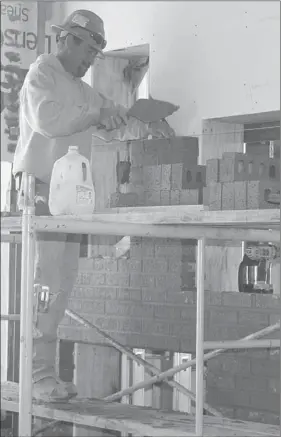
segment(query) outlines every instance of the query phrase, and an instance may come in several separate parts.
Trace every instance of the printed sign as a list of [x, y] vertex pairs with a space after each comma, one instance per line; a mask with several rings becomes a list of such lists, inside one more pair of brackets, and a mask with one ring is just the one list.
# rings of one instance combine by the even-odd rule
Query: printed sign
[[[1, 3], [1, 29], [0, 33], [1, 37], [1, 160], [12, 162], [19, 134], [19, 122], [18, 118], [19, 102], [19, 93], [25, 77], [31, 63], [35, 61], [37, 54], [37, 2], [25, 2], [5, 1]], [[47, 33], [45, 37], [45, 52], [50, 53], [55, 43], [55, 37]]]

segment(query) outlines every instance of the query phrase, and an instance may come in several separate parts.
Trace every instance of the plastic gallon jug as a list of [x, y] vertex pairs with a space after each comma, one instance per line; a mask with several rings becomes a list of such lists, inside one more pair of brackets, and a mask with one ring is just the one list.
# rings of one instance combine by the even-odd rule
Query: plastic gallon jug
[[51, 215], [75, 215], [79, 216], [93, 213], [95, 204], [95, 192], [92, 179], [89, 161], [79, 153], [79, 148], [76, 146], [69, 146], [68, 153], [56, 161], [53, 168], [51, 177], [49, 199], [49, 207]]

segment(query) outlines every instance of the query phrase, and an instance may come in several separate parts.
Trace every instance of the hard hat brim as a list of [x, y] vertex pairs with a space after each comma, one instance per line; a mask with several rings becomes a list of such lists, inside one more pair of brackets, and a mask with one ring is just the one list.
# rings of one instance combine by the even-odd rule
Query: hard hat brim
[[64, 31], [69, 33], [86, 42], [92, 47], [98, 51], [98, 52], [104, 56], [102, 49], [89, 38], [90, 39], [85, 38], [77, 33], [72, 29], [69, 29], [63, 26], [57, 25], [51, 25], [51, 28], [55, 34], [60, 34], [61, 31]]

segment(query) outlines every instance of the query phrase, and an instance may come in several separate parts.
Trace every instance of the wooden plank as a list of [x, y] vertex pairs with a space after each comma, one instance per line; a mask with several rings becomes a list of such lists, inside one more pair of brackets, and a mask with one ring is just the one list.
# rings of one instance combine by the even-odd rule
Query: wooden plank
[[[90, 426], [115, 430], [122, 432], [129, 432], [139, 436], [170, 437], [176, 436], [189, 437], [194, 436], [194, 418], [186, 414], [133, 406], [117, 403], [107, 403], [101, 400], [93, 399], [95, 400], [76, 399], [66, 404], [33, 404], [33, 414], [41, 417], [69, 422], [79, 425]], [[218, 418], [208, 416], [204, 416], [204, 431], [203, 436], [242, 436], [246, 437], [259, 436], [264, 436], [271, 437], [279, 436], [279, 427], [269, 425]], [[7, 382], [9, 383], [1, 384], [1, 408], [12, 411], [18, 412], [18, 384]]]
[[154, 238], [185, 239], [199, 239], [203, 237], [213, 239], [217, 239], [239, 241], [245, 240], [265, 242], [272, 241], [280, 241], [280, 229], [267, 229], [260, 226], [260, 229], [247, 226], [242, 227], [236, 226], [226, 226], [191, 224], [188, 226], [184, 224], [177, 225], [167, 224], [162, 224], [158, 226], [140, 223], [132, 223], [112, 222], [92, 221], [69, 219], [37, 217], [32, 224], [36, 232], [55, 232], [79, 234], [84, 233], [96, 235], [127, 236]]
[[[242, 210], [232, 211], [228, 210], [220, 211], [211, 211], [203, 209], [201, 205], [186, 206], [182, 205], [180, 206], [147, 207], [119, 208], [114, 208], [99, 213], [77, 217], [75, 216], [58, 216], [61, 221], [77, 220], [92, 222], [108, 222], [152, 224], [195, 224], [215, 226], [238, 226], [255, 228], [267, 228], [280, 225], [280, 209], [252, 210]], [[15, 232], [21, 230], [21, 217], [5, 217], [1, 219], [1, 229], [10, 229]], [[42, 217], [43, 221], [46, 219], [50, 221], [58, 219], [58, 217]]]

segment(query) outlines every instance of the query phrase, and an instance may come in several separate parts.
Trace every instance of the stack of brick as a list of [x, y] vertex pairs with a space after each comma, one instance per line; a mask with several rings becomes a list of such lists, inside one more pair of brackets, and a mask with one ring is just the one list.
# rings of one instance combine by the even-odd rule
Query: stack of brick
[[268, 193], [280, 193], [280, 163], [276, 160], [265, 157], [245, 154], [228, 152], [223, 154], [222, 159], [212, 159], [207, 161], [206, 178], [206, 187], [204, 190], [203, 203], [211, 210], [233, 210], [262, 209], [277, 208], [274, 204], [267, 202]]
[[[203, 188], [206, 184], [206, 166], [201, 166], [197, 165], [198, 153], [198, 139], [194, 137], [176, 137], [169, 139], [163, 139], [139, 141], [134, 141], [130, 143], [129, 160], [129, 173], [126, 183], [126, 193], [121, 193], [122, 187], [122, 176], [117, 178], [119, 183], [118, 192], [111, 195], [110, 207], [143, 206], [178, 205], [195, 205], [203, 203]], [[118, 168], [121, 166], [128, 168], [128, 163], [120, 162]]]

